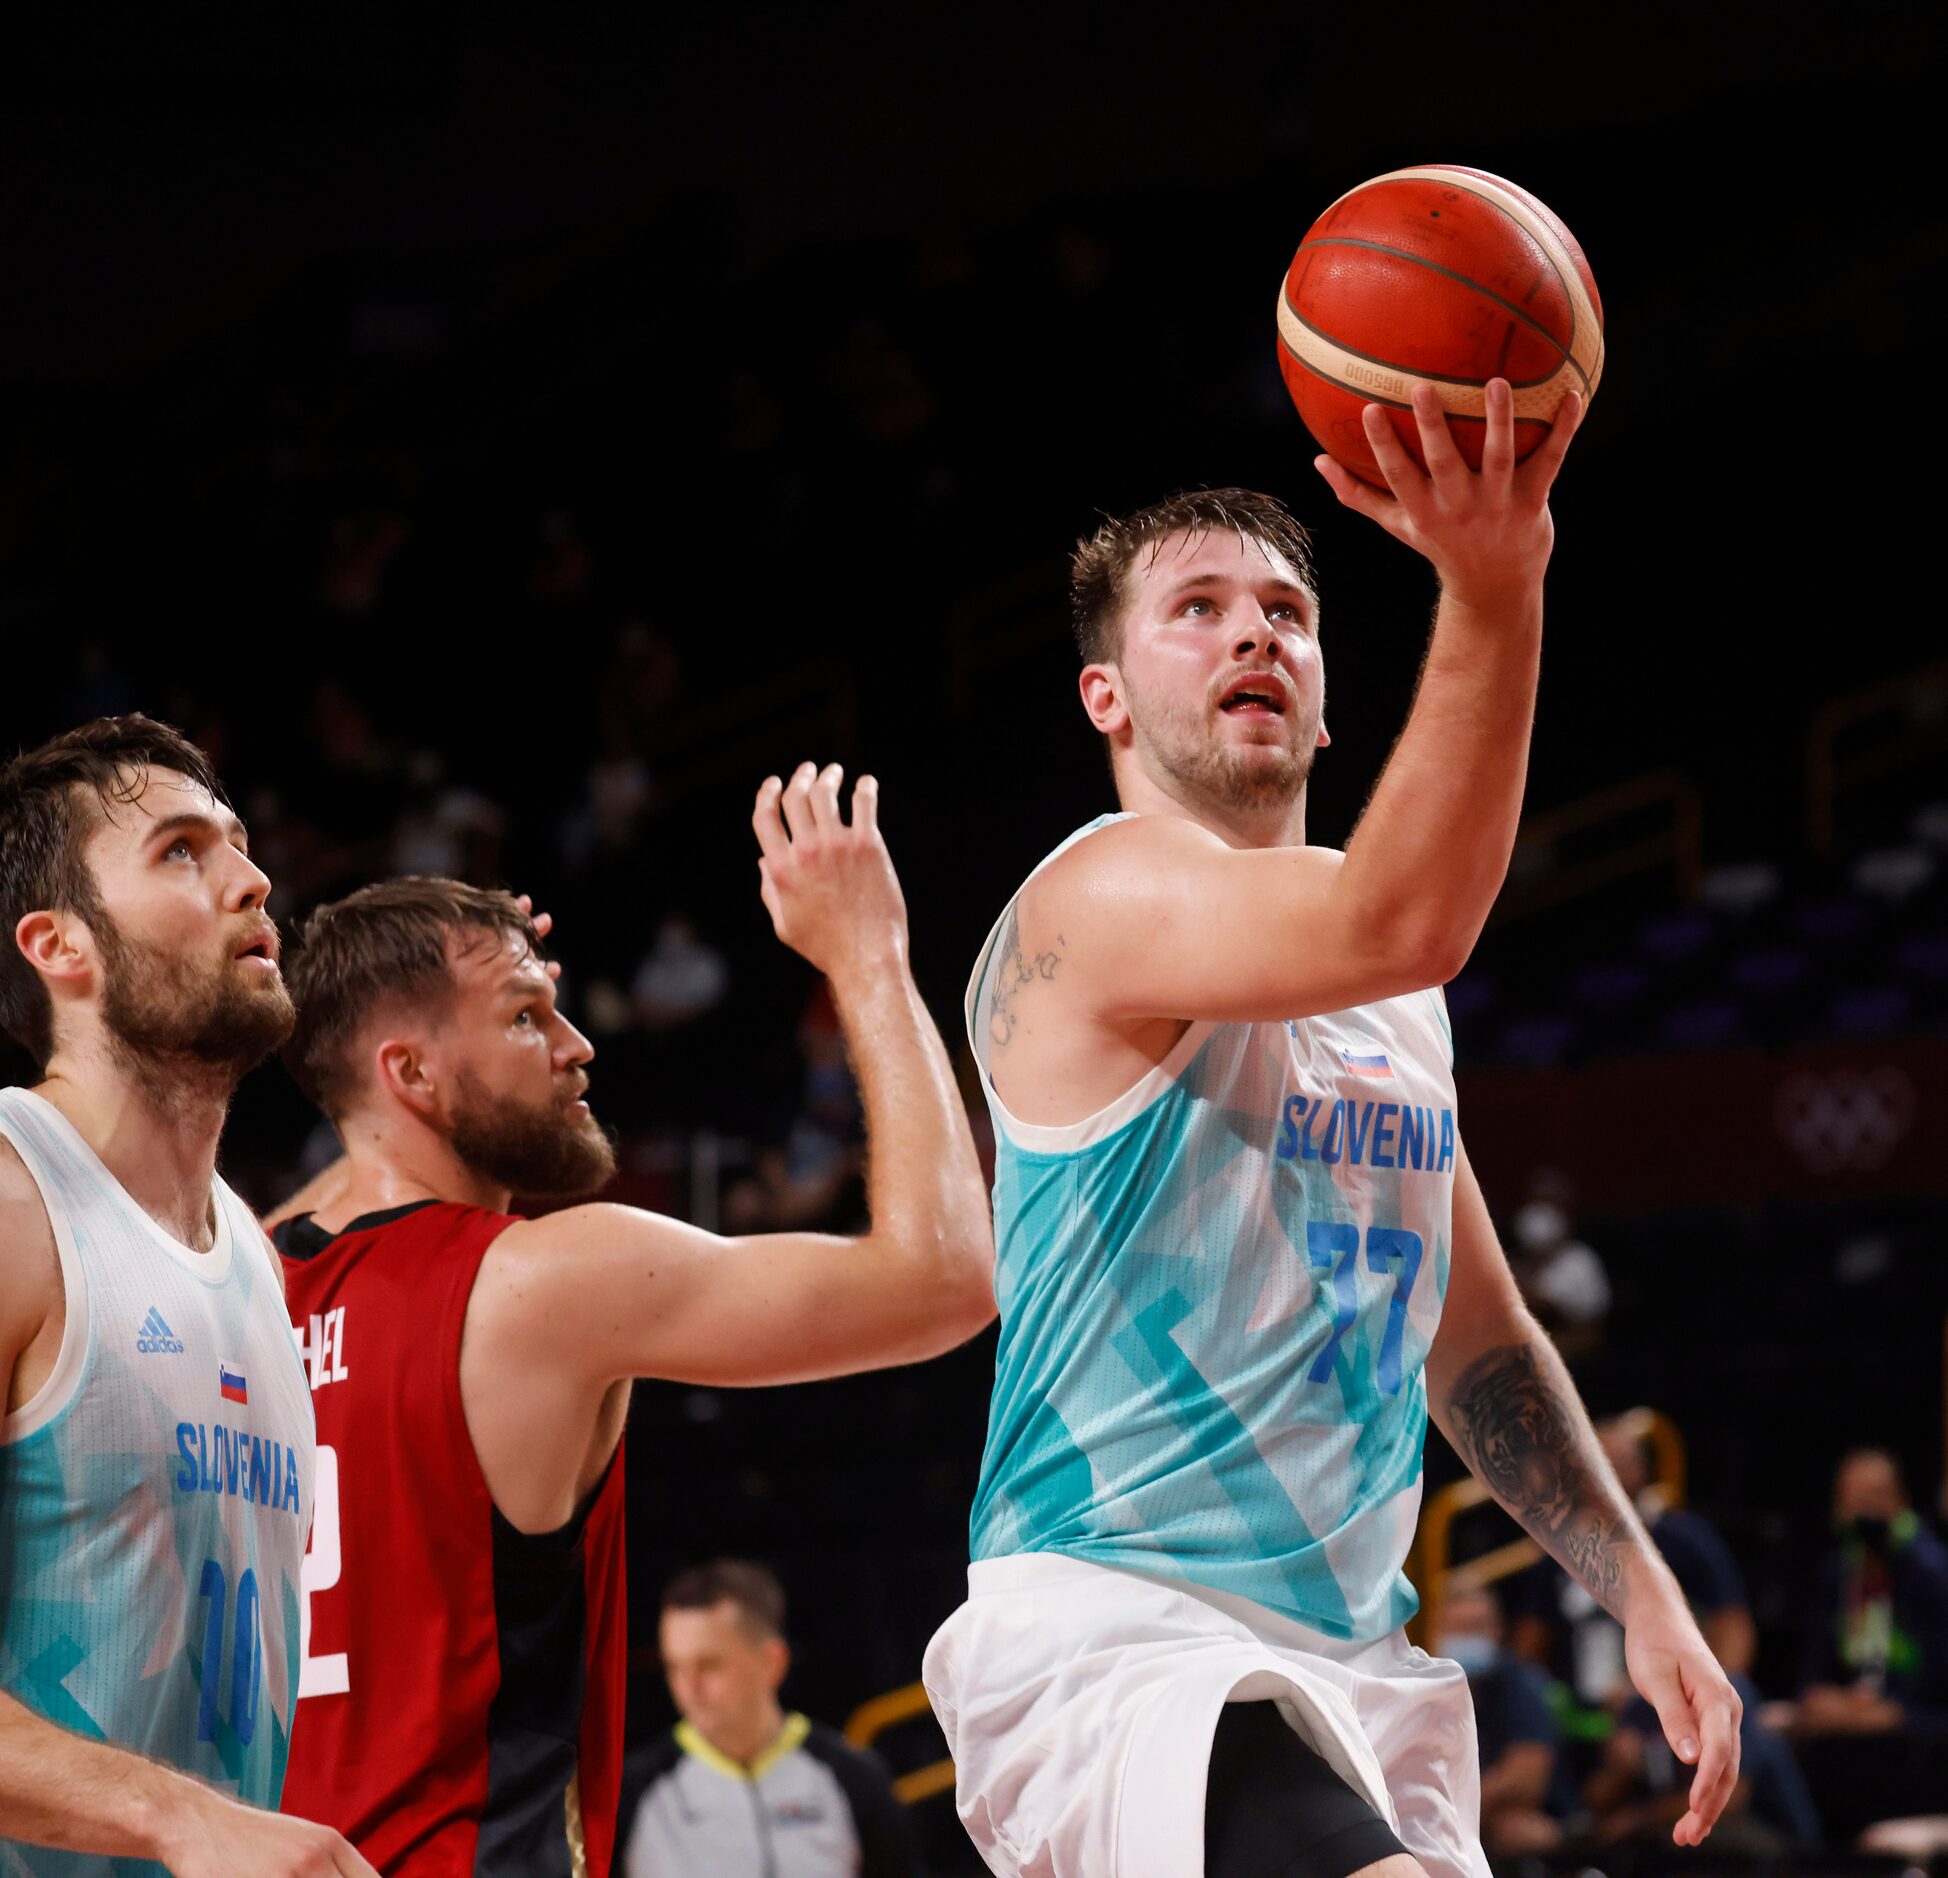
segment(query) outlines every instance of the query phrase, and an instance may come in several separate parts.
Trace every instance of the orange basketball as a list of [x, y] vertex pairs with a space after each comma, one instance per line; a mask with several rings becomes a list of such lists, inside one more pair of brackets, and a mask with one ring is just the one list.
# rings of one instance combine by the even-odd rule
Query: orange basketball
[[1540, 201], [1515, 185], [1480, 170], [1438, 163], [1388, 172], [1339, 197], [1309, 228], [1286, 273], [1278, 308], [1280, 364], [1288, 390], [1304, 422], [1326, 452], [1369, 484], [1385, 485], [1362, 431], [1361, 408], [1370, 401], [1388, 408], [1396, 432], [1417, 462], [1423, 461], [1409, 399], [1415, 383], [1429, 383], [1440, 397], [1458, 446], [1471, 467], [1478, 467], [1484, 433], [1486, 380], [1500, 375], [1511, 382], [1518, 457], [1528, 455], [1546, 436], [1563, 396], [1574, 388], [1588, 401], [1600, 378], [1604, 356], [1601, 301], [1583, 252], [1566, 226]]

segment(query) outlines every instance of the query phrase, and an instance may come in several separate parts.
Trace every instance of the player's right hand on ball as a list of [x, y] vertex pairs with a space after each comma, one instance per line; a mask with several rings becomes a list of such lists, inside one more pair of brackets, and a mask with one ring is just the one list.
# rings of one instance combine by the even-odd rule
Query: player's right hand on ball
[[877, 824], [878, 784], [872, 776], [861, 777], [853, 789], [851, 823], [846, 822], [838, 793], [844, 770], [836, 763], [821, 769], [806, 761], [788, 780], [769, 776], [758, 791], [752, 823], [761, 849], [761, 895], [778, 937], [830, 977], [856, 967], [880, 967], [905, 960], [908, 921], [902, 891]]
[[183, 1825], [180, 1844], [159, 1847], [165, 1867], [176, 1878], [327, 1878], [379, 1878], [378, 1872], [341, 1836], [329, 1828], [307, 1821], [261, 1811], [212, 1794]]
[[1326, 455], [1315, 462], [1342, 504], [1364, 514], [1434, 564], [1444, 593], [1481, 612], [1496, 612], [1535, 595], [1554, 544], [1548, 496], [1586, 407], [1577, 393], [1566, 395], [1546, 438], [1523, 462], [1515, 461], [1513, 394], [1506, 380], [1496, 378], [1485, 387], [1486, 421], [1480, 471], [1470, 470], [1455, 443], [1434, 389], [1418, 384], [1413, 391], [1413, 409], [1426, 471], [1421, 469], [1401, 443], [1385, 410], [1371, 403], [1363, 409], [1364, 435], [1391, 493], [1375, 489]]

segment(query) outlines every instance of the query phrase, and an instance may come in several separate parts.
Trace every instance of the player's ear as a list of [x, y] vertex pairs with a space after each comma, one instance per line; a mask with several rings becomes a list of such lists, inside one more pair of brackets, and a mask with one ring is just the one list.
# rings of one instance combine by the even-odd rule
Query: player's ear
[[1316, 747], [1321, 748], [1328, 747], [1332, 741], [1322, 716], [1319, 728]]
[[436, 1081], [419, 1047], [406, 1039], [387, 1037], [377, 1045], [373, 1058], [373, 1067], [379, 1086], [422, 1118], [430, 1118], [439, 1109], [439, 1094]]
[[77, 916], [38, 909], [22, 916], [16, 925], [14, 938], [19, 951], [42, 977], [72, 988], [88, 976], [95, 963], [96, 955], [91, 934]]
[[1115, 664], [1103, 662], [1086, 665], [1080, 674], [1079, 687], [1083, 705], [1095, 730], [1104, 735], [1112, 735], [1126, 727], [1130, 720], [1120, 669]]
[[788, 1643], [780, 1638], [768, 1638], [764, 1645], [764, 1655], [771, 1684], [774, 1690], [782, 1683], [790, 1668], [791, 1654]]

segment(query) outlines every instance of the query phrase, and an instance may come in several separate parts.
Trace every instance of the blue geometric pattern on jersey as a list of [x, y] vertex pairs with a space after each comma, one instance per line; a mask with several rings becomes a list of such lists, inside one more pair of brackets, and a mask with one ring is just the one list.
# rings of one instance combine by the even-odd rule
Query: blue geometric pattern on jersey
[[[300, 1570], [311, 1503], [313, 1432], [309, 1388], [254, 1219], [220, 1181], [214, 1193], [227, 1260], [172, 1251], [57, 1113], [23, 1090], [0, 1091], [0, 1123], [40, 1185], [59, 1244], [71, 1327], [85, 1323], [85, 1338], [58, 1365], [45, 1414], [31, 1403], [0, 1448], [0, 1688], [58, 1725], [177, 1765], [258, 1806], [275, 1807], [282, 1789], [301, 1650]], [[113, 1873], [162, 1873], [159, 1864], [15, 1846], [0, 1847], [0, 1877], [96, 1878]], [[249, 1405], [223, 1400], [217, 1379], [225, 1362], [250, 1375]]]
[[[1423, 1367], [1447, 1281], [1453, 1160], [1451, 1068], [1437, 997], [1420, 995], [1297, 1023], [1201, 1025], [1152, 1100], [1103, 1132], [1012, 1127], [997, 1098], [995, 1212], [1000, 1339], [989, 1430], [970, 1530], [976, 1560], [1047, 1550], [1240, 1595], [1332, 1637], [1368, 1640], [1398, 1627], [1418, 1606], [1401, 1567], [1417, 1514], [1426, 1413]], [[1414, 1165], [1392, 1166], [1401, 1112], [1414, 1110]], [[1282, 1124], [1317, 1101], [1320, 1115], [1296, 1134]]]

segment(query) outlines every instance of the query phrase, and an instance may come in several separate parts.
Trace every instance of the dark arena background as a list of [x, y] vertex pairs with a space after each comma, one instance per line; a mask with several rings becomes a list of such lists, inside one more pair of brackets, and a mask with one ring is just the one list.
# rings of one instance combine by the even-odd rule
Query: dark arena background
[[[1948, 667], [1938, 583], [1948, 205], [1930, 144], [1945, 94], [1935, 9], [1005, 8], [743, 6], [494, 24], [456, 8], [276, 15], [227, 5], [16, 19], [1, 64], [0, 735], [11, 752], [94, 714], [140, 708], [181, 725], [216, 758], [288, 925], [321, 899], [396, 870], [511, 885], [554, 913], [566, 1006], [597, 1044], [591, 1099], [622, 1145], [616, 1196], [710, 1224], [858, 1220], [856, 1109], [811, 972], [770, 936], [747, 816], [758, 780], [809, 755], [878, 773], [922, 988], [951, 1044], [974, 951], [1022, 874], [1110, 797], [1065, 624], [1065, 552], [1094, 519], [1190, 484], [1251, 484], [1286, 496], [1316, 536], [1334, 741], [1311, 785], [1313, 839], [1343, 843], [1407, 710], [1434, 591], [1423, 563], [1332, 501], [1277, 373], [1273, 296], [1299, 235], [1337, 193], [1400, 164], [1451, 160], [1517, 179], [1577, 232], [1606, 303], [1607, 374], [1560, 484], [1541, 703], [1524, 831], [1498, 913], [1450, 997], [1466, 1136], [1500, 1226], [1598, 1416], [1639, 1409], [1658, 1491], [1722, 1536], [1751, 1625], [1750, 1678], [1765, 1705], [1797, 1698], [1821, 1633], [1841, 1457], [1887, 1449], [1926, 1528], [1941, 1523], [1948, 1268]], [[960, 1598], [993, 1334], [939, 1362], [834, 1384], [744, 1393], [643, 1384], [631, 1422], [632, 1739], [669, 1725], [654, 1618], [671, 1573], [720, 1553], [768, 1561], [790, 1594], [791, 1704], [834, 1724], [915, 1680], [925, 1640]], [[1927, 1860], [1858, 1849], [1879, 1812], [1948, 1813], [1948, 1789], [1874, 1802], [1805, 1753], [1819, 1826], [1765, 1812], [1685, 1860], [1589, 1800], [1616, 1717], [1580, 1694], [1510, 1523], [1469, 1503], [1458, 1461], [1431, 1435], [1418, 1583], [1435, 1599], [1489, 1581], [1552, 1680], [1560, 1848], [1509, 1856], [1509, 1868], [1903, 1870]], [[279, 1064], [245, 1082], [224, 1145], [226, 1177], [267, 1208], [332, 1149]], [[924, 1706], [876, 1732], [939, 1874], [979, 1870], [932, 1769], [942, 1745]], [[1948, 1605], [1916, 1640], [1933, 1678], [1882, 1764], [1948, 1724]]]

